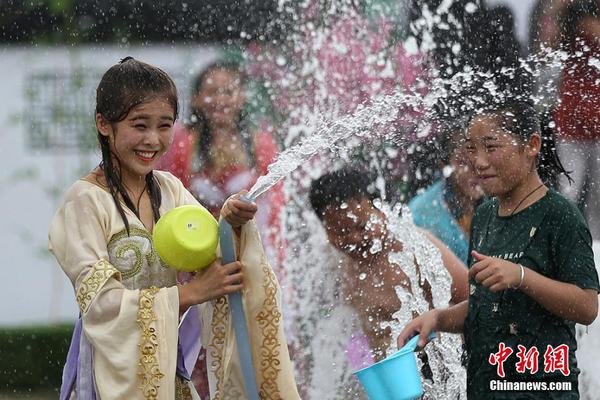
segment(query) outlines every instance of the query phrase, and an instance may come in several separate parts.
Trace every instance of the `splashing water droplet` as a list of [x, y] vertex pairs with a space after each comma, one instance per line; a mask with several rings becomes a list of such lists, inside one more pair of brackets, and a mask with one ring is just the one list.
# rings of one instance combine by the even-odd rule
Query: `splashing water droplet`
[[382, 242], [380, 239], [375, 239], [369, 251], [371, 254], [375, 254], [381, 251], [382, 251], [383, 247]]

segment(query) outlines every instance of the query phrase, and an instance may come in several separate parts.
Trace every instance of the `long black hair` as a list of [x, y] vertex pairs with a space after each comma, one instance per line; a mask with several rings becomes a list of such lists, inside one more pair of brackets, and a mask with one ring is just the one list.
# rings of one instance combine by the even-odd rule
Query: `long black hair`
[[[197, 152], [201, 165], [210, 165], [212, 158], [211, 154], [213, 134], [210, 129], [208, 121], [203, 112], [198, 108], [194, 107], [192, 110], [191, 121], [192, 128], [199, 133], [198, 141]], [[215, 71], [220, 70], [226, 71], [232, 74], [239, 76], [242, 87], [245, 81], [245, 77], [238, 64], [232, 62], [218, 61], [211, 64], [204, 69], [197, 75], [192, 84], [192, 98], [197, 96], [209, 75]], [[252, 141], [247, 124], [246, 111], [242, 108], [236, 122], [238, 131], [240, 135], [250, 162], [254, 164], [254, 154]]]
[[489, 115], [498, 118], [501, 127], [507, 132], [520, 139], [524, 142], [528, 141], [533, 134], [539, 134], [541, 138], [541, 148], [536, 161], [537, 171], [542, 181], [551, 186], [555, 186], [558, 178], [558, 174], [564, 174], [571, 183], [571, 177], [562, 164], [556, 150], [555, 132], [554, 125], [549, 113], [544, 114], [541, 119], [533, 105], [526, 101], [521, 99], [511, 99], [498, 104], [481, 109], [472, 114], [469, 123], [475, 116], [482, 115]]
[[[117, 64], [113, 66], [103, 75], [96, 92], [96, 115], [100, 114], [103, 120], [113, 125], [121, 121], [127, 117], [131, 109], [147, 101], [158, 98], [164, 99], [172, 106], [176, 120], [178, 112], [178, 101], [177, 92], [174, 82], [165, 72], [158, 68], [127, 56]], [[109, 138], [98, 131], [98, 139], [100, 144], [102, 159], [100, 166], [104, 174], [108, 187], [118, 211], [122, 218], [128, 233], [130, 232], [129, 223], [119, 199], [121, 197], [127, 207], [139, 218], [139, 211], [132, 201], [124, 187], [121, 178], [120, 163], [118, 159], [114, 160], [110, 149]], [[149, 195], [155, 223], [160, 217], [159, 209], [162, 201], [160, 187], [152, 172], [146, 175], [146, 189]], [[114, 170], [117, 165], [119, 170]]]

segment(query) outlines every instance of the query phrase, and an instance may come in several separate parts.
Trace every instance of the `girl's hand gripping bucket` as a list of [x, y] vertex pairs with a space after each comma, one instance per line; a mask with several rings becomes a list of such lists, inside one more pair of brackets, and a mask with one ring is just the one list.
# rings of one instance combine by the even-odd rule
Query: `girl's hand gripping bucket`
[[[414, 352], [420, 337], [417, 335], [407, 342], [404, 347], [397, 352], [383, 360], [353, 373], [358, 378], [366, 392], [370, 400], [406, 400], [417, 399], [423, 395], [423, 391], [420, 374], [418, 369]], [[436, 337], [433, 331], [429, 336], [430, 340]]]

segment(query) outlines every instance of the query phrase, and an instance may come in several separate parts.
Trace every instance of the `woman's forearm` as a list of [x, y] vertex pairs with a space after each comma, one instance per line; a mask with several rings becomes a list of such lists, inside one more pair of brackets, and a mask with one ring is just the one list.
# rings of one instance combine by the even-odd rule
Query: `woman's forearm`
[[190, 289], [187, 285], [177, 285], [178, 289], [179, 299], [179, 310], [181, 314], [187, 310], [191, 306], [195, 304], [192, 293]]
[[468, 310], [468, 300], [466, 300], [449, 308], [437, 310], [437, 329], [442, 332], [459, 333], [463, 333], [464, 324]]
[[598, 310], [598, 303], [597, 292], [592, 289], [581, 289], [575, 285], [554, 280], [540, 274], [530, 269], [525, 268], [523, 282], [520, 290], [552, 313], [562, 318], [586, 325], [590, 324], [595, 320]]

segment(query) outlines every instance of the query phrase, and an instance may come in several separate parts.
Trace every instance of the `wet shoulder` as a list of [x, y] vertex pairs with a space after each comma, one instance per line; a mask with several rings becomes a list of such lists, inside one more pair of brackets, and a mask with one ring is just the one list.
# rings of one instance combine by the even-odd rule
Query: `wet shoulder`
[[112, 202], [112, 197], [107, 189], [85, 178], [83, 178], [78, 180], [69, 187], [65, 193], [62, 204], [73, 203], [82, 206], [99, 206], [107, 202]]
[[553, 189], [549, 189], [546, 195], [543, 199], [544, 203], [544, 207], [547, 211], [547, 220], [553, 225], [557, 227], [560, 226], [572, 226], [581, 224], [587, 226], [584, 217], [576, 205], [571, 201]]
[[191, 196], [179, 178], [178, 178], [170, 172], [158, 170], [153, 171], [156, 180], [157, 180], [161, 190], [162, 202], [162, 209], [167, 210], [179, 205], [188, 204], [185, 199]]
[[163, 193], [166, 191], [174, 194], [178, 194], [184, 186], [180, 180], [175, 176], [171, 173], [167, 171], [158, 170], [154, 170], [153, 173], [160, 186]]

